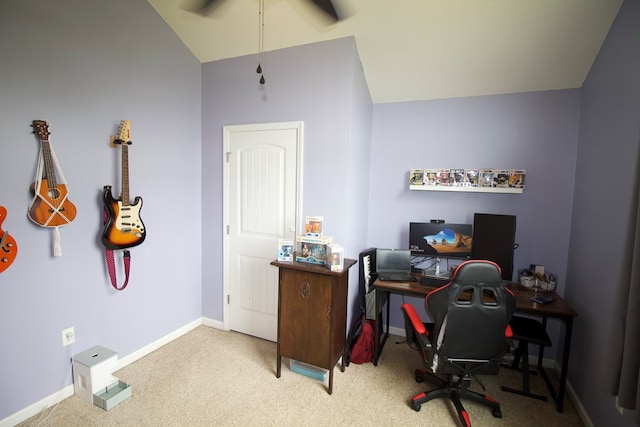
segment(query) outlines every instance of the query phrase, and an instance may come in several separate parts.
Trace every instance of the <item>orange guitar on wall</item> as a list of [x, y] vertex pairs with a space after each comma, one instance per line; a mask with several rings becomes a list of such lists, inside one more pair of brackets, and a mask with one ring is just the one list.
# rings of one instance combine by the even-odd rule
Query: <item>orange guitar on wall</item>
[[0, 273], [7, 269], [11, 265], [15, 259], [17, 254], [17, 245], [15, 240], [7, 232], [2, 230], [1, 226], [7, 214], [7, 209], [0, 205]]
[[105, 247], [113, 250], [130, 248], [141, 244], [146, 236], [145, 228], [140, 216], [140, 212], [142, 205], [142, 198], [138, 196], [134, 198], [134, 204], [130, 203], [129, 196], [128, 147], [131, 143], [130, 136], [130, 120], [122, 120], [118, 136], [111, 142], [121, 146], [122, 164], [122, 190], [120, 199], [114, 199], [111, 190], [111, 186], [104, 186], [103, 195], [105, 205], [107, 212], [107, 219], [102, 237], [102, 241]]
[[76, 207], [68, 198], [68, 191], [65, 184], [58, 184], [56, 177], [54, 160], [49, 139], [50, 134], [47, 122], [43, 120], [34, 120], [32, 126], [41, 143], [41, 160], [43, 164], [42, 173], [39, 180], [31, 187], [34, 194], [34, 198], [28, 212], [28, 217], [34, 222], [45, 227], [55, 227], [67, 224], [72, 221], [76, 216]]

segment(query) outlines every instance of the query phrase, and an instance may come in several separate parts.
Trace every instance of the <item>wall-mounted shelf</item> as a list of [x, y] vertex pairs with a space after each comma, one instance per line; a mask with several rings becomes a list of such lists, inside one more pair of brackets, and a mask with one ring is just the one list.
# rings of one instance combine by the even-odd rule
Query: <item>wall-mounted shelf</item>
[[423, 191], [469, 192], [482, 193], [523, 194], [526, 170], [522, 169], [485, 169], [410, 169], [409, 174], [409, 189]]
[[522, 188], [498, 187], [458, 187], [452, 186], [414, 185], [410, 185], [409, 190], [428, 191], [460, 192], [487, 193], [519, 194], [522, 194], [524, 189]]

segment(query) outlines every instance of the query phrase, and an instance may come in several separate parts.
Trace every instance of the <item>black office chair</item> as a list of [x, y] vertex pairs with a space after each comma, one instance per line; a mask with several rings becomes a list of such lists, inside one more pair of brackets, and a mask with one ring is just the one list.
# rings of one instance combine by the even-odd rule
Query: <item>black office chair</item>
[[[540, 321], [522, 316], [513, 316], [510, 322], [510, 325], [513, 333], [512, 338], [518, 341], [513, 360], [509, 368], [522, 371], [523, 385], [521, 390], [503, 386], [500, 387], [504, 391], [522, 395], [544, 401], [547, 401], [547, 396], [536, 394], [531, 392], [530, 383], [530, 375], [537, 373], [536, 370], [530, 370], [529, 361], [529, 343], [536, 344], [539, 346], [537, 369], [546, 377], [542, 363], [543, 348], [553, 344], [543, 325]], [[522, 361], [522, 366], [519, 370], [520, 361]]]
[[489, 396], [469, 390], [472, 376], [478, 374], [498, 374], [501, 359], [508, 348], [505, 337], [510, 335], [509, 321], [515, 309], [515, 295], [502, 284], [499, 266], [491, 261], [473, 260], [459, 264], [448, 284], [429, 293], [425, 300], [425, 306], [435, 323], [423, 323], [411, 304], [403, 304], [402, 308], [405, 318], [405, 326], [408, 344], [415, 343], [421, 352], [425, 364], [429, 367], [429, 371], [419, 369], [414, 372], [417, 383], [427, 380], [437, 385], [436, 389], [420, 393], [412, 398], [412, 408], [418, 412], [423, 404], [435, 398], [446, 397], [452, 401], [463, 425], [471, 426], [469, 417], [460, 400], [464, 398], [489, 406], [495, 418], [502, 418], [499, 402]]

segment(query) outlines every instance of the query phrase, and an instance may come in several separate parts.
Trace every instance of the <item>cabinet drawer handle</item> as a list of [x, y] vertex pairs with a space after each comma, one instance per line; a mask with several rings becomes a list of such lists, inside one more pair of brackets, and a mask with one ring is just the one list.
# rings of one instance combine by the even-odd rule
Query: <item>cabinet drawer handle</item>
[[331, 318], [331, 307], [328, 307], [327, 312], [327, 319], [330, 320]]
[[302, 298], [307, 299], [309, 298], [310, 294], [310, 286], [308, 282], [303, 282], [301, 286], [301, 290], [300, 291]]

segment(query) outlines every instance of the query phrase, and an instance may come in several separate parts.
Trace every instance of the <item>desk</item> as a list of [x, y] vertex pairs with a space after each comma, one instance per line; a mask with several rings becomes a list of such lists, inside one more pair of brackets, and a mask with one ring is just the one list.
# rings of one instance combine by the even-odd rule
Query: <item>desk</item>
[[[558, 391], [556, 392], [547, 375], [542, 365], [544, 348], [540, 347], [538, 367], [556, 404], [558, 412], [562, 412], [564, 403], [571, 337], [572, 333], [573, 320], [577, 315], [574, 309], [559, 295], [553, 292], [554, 301], [546, 304], [537, 304], [530, 300], [536, 293], [515, 283], [510, 283], [509, 288], [516, 294], [516, 313], [525, 314], [540, 317], [546, 330], [548, 318], [555, 318], [561, 320], [565, 326], [565, 334], [563, 346], [561, 371]], [[386, 294], [386, 301], [389, 301], [388, 297], [390, 293], [423, 298], [435, 287], [422, 285], [418, 282], [395, 282], [376, 280], [373, 286], [377, 294], [376, 300], [384, 304], [384, 299], [382, 294]], [[382, 338], [379, 333], [374, 335], [374, 364], [377, 364], [378, 359], [389, 335], [390, 302], [387, 302], [386, 325], [386, 332], [383, 328]], [[376, 307], [378, 314], [382, 307]]]

